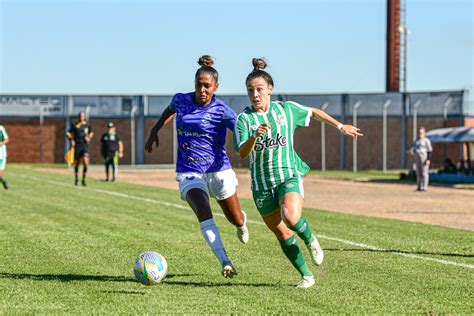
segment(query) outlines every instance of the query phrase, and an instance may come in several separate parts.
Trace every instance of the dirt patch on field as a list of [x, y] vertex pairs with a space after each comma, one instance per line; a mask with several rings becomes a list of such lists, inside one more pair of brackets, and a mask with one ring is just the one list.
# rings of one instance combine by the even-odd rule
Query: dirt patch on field
[[[392, 184], [362, 183], [358, 182], [323, 179], [316, 176], [307, 176], [304, 181], [305, 189], [305, 207], [315, 208], [345, 213], [403, 220], [469, 230], [474, 230], [474, 190], [467, 190], [439, 187], [430, 187], [428, 192], [416, 192], [412, 185]], [[121, 169], [119, 174], [118, 181], [159, 187], [178, 190], [174, 170], [160, 169]], [[239, 197], [251, 199], [250, 180], [248, 173], [238, 173], [239, 184], [238, 191]], [[105, 178], [103, 168], [92, 167], [89, 172], [89, 176], [98, 180]], [[71, 170], [52, 168], [40, 168], [45, 171], [73, 175]]]

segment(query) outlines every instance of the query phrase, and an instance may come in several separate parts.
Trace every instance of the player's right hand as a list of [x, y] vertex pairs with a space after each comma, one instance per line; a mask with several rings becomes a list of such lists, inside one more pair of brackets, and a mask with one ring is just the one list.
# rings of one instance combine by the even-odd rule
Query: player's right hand
[[74, 140], [71, 140], [71, 147], [75, 147], [76, 144]]
[[257, 138], [265, 134], [270, 130], [270, 126], [267, 124], [261, 124], [256, 131], [255, 137]]
[[148, 153], [151, 153], [153, 150], [153, 145], [155, 142], [155, 145], [156, 149], [159, 145], [159, 138], [157, 133], [151, 133], [145, 145], [145, 148]]

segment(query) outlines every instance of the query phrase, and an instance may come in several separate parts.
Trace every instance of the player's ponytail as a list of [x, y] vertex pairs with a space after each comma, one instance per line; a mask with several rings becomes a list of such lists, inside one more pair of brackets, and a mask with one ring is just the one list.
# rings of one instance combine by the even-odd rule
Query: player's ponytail
[[195, 80], [198, 78], [201, 73], [207, 73], [211, 75], [218, 84], [218, 73], [216, 69], [212, 67], [215, 61], [215, 58], [209, 55], [204, 55], [199, 58], [198, 63], [201, 66], [197, 71], [195, 75]]
[[261, 77], [270, 85], [273, 87], [274, 83], [272, 78], [270, 74], [264, 70], [267, 66], [267, 61], [263, 58], [253, 58], [252, 60], [252, 64], [254, 69], [250, 72], [246, 79], [246, 85], [248, 85], [250, 81], [256, 78]]

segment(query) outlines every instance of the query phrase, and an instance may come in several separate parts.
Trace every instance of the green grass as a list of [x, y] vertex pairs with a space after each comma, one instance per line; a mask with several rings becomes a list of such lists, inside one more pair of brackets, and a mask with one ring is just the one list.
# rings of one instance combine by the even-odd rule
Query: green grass
[[[196, 219], [190, 210], [106, 194], [102, 190], [186, 206], [179, 198], [177, 191], [120, 183], [89, 182], [88, 188], [74, 188], [71, 177], [34, 170], [29, 166], [9, 166], [5, 173], [12, 189], [0, 193], [0, 313], [97, 313], [104, 314], [127, 313], [201, 313], [279, 313], [429, 313], [472, 314], [474, 310], [472, 289], [473, 269], [395, 255], [385, 251], [375, 251], [320, 238], [327, 258], [321, 267], [312, 267], [318, 283], [312, 288], [304, 291], [293, 287], [300, 278], [283, 255], [275, 238], [263, 225], [250, 223], [251, 240], [248, 245], [239, 244], [234, 229], [222, 216], [215, 216], [228, 253], [240, 273], [231, 281], [220, 276], [220, 267], [201, 236]], [[305, 209], [305, 215], [318, 233], [415, 255], [467, 264], [474, 264], [474, 237], [472, 232], [433, 226]], [[133, 259], [145, 250], [155, 250], [164, 255], [169, 263], [169, 274], [164, 283], [154, 287], [145, 287], [133, 279]], [[251, 201], [241, 200], [251, 220], [262, 222]], [[221, 214], [214, 202], [214, 214]]]
[[343, 180], [364, 181], [398, 181], [401, 170], [389, 170], [385, 173], [382, 171], [373, 170], [363, 171], [354, 172], [345, 170], [334, 170], [320, 171], [316, 170], [314, 171], [310, 171], [309, 175], [314, 175], [319, 176], [325, 178], [331, 178]]

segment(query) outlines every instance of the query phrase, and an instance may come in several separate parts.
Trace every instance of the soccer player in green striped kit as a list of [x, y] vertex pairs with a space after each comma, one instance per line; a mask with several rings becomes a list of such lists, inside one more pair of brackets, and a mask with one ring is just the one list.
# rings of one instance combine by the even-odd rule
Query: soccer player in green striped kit
[[1, 124], [0, 127], [0, 182], [3, 186], [6, 191], [8, 189], [8, 185], [7, 181], [3, 178], [3, 172], [6, 166], [7, 157], [7, 153], [6, 146], [9, 142], [9, 138], [7, 133], [5, 129]]
[[292, 102], [272, 102], [270, 98], [274, 84], [271, 75], [262, 69], [266, 68], [266, 60], [254, 58], [252, 62], [255, 69], [247, 76], [246, 83], [248, 96], [252, 106], [245, 109], [238, 117], [234, 135], [234, 146], [241, 158], [250, 157], [251, 184], [254, 202], [266, 225], [275, 235], [279, 241], [283, 252], [301, 275], [301, 280], [296, 287], [303, 288], [308, 288], [315, 284], [314, 277], [307, 265], [301, 250], [294, 235], [294, 231], [301, 238], [309, 250], [313, 263], [317, 265], [322, 263], [324, 255], [318, 241], [312, 232], [309, 224], [302, 214], [304, 193], [302, 177], [309, 171], [309, 166], [299, 158], [294, 149], [293, 135], [296, 128], [309, 126], [310, 118], [317, 119], [338, 128], [342, 134], [354, 137], [362, 136], [358, 128], [350, 125], [344, 125], [319, 109], [311, 108]]

